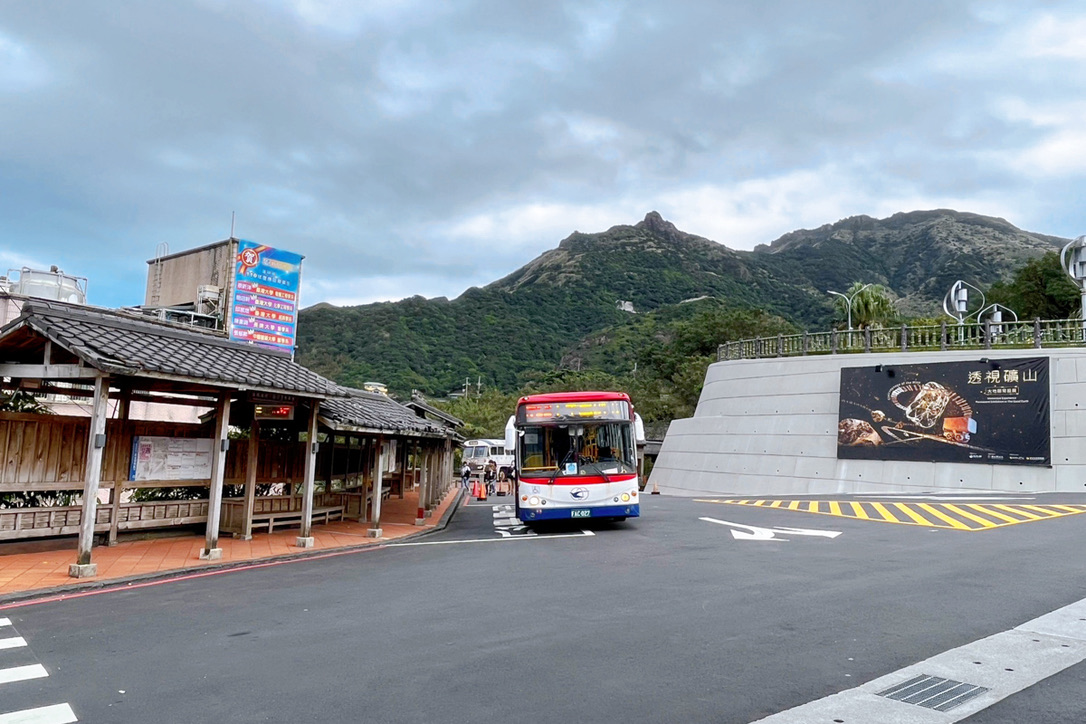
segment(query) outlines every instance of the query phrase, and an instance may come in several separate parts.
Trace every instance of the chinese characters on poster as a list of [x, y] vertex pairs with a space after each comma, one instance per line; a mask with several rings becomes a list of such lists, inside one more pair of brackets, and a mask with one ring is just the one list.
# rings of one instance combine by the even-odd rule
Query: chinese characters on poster
[[1050, 465], [1050, 444], [1048, 358], [1032, 358], [902, 365], [885, 364], [841, 369], [838, 435], [838, 459], [855, 459]]
[[301, 255], [264, 246], [245, 240], [240, 240], [235, 265], [235, 285], [230, 317], [230, 339], [293, 352], [295, 341]]

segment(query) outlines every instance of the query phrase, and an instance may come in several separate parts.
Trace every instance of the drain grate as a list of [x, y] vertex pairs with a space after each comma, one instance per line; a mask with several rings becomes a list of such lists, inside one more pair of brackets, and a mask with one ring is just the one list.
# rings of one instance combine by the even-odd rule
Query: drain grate
[[920, 706], [942, 712], [948, 711], [989, 690], [988, 688], [943, 678], [927, 675], [921, 675], [877, 693], [877, 695], [906, 703]]

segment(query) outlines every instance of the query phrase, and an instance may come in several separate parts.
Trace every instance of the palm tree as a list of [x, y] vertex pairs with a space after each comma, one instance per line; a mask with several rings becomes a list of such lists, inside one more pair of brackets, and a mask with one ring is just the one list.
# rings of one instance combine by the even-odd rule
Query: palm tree
[[897, 315], [887, 289], [877, 284], [865, 284], [861, 282], [854, 282], [845, 293], [833, 292], [835, 307], [850, 321], [850, 325], [861, 329], [873, 326], [879, 326], [893, 319]]

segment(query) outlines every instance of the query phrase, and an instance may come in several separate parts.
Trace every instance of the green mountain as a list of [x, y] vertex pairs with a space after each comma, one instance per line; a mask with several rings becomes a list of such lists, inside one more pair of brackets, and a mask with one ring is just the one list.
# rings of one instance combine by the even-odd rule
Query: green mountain
[[[899, 213], [884, 220], [859, 215], [817, 229], [795, 231], [750, 252], [736, 251], [708, 239], [681, 231], [654, 211], [634, 226], [622, 225], [597, 234], [573, 233], [557, 246], [515, 272], [482, 288], [471, 288], [456, 299], [413, 297], [402, 301], [341, 308], [323, 304], [302, 311], [299, 322], [299, 362], [347, 385], [378, 379], [402, 394], [414, 389], [440, 395], [481, 377], [486, 384], [511, 391], [540, 371], [552, 370], [561, 363], [605, 367], [619, 362], [589, 351], [588, 347], [635, 350], [648, 335], [661, 334], [661, 327], [688, 319], [699, 305], [690, 301], [704, 297], [732, 306], [765, 310], [803, 328], [826, 328], [834, 314], [827, 289], [843, 290], [856, 280], [881, 283], [900, 299], [899, 310], [911, 314], [936, 315], [944, 292], [959, 277], [981, 287], [1008, 278], [1024, 261], [1059, 247], [1066, 239], [1023, 232], [1004, 220], [948, 210]], [[632, 303], [635, 314], [619, 309], [619, 300]], [[616, 348], [605, 341], [617, 336], [620, 342]], [[646, 312], [657, 312], [650, 320], [639, 318]]]

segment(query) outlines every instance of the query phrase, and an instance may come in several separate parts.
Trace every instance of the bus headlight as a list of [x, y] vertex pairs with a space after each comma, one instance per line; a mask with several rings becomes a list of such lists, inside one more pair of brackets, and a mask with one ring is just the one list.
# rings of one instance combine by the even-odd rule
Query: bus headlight
[[624, 492], [621, 496], [621, 500], [624, 502], [628, 502], [631, 498], [630, 494]]
[[529, 506], [536, 506], [540, 505], [540, 498], [537, 496], [532, 496], [528, 498], [528, 502]]

